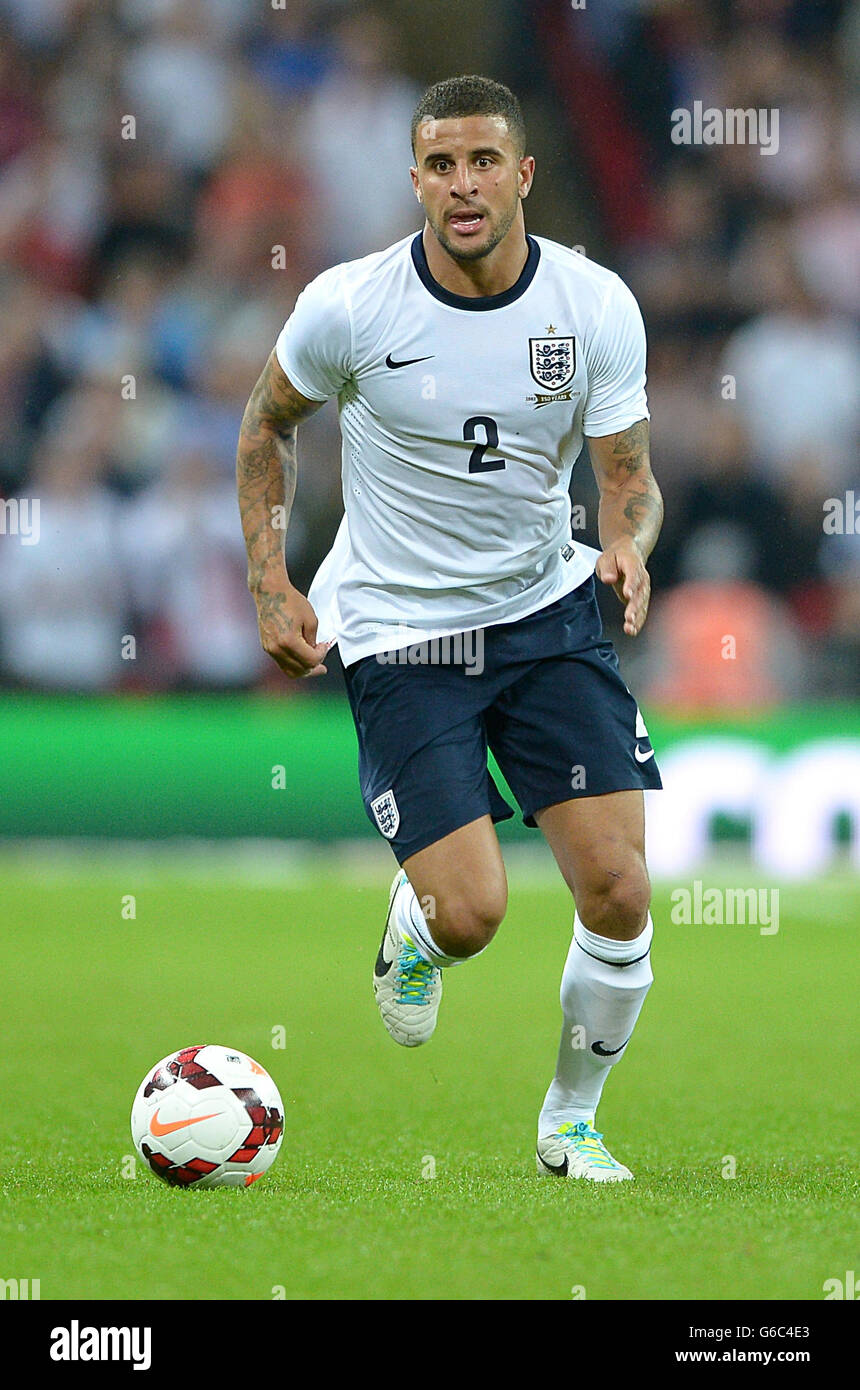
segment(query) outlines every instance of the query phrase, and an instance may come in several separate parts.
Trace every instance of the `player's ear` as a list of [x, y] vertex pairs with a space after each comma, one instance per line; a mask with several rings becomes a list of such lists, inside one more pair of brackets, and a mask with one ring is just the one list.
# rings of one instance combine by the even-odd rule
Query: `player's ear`
[[519, 163], [518, 195], [521, 199], [525, 199], [528, 195], [533, 182], [535, 167], [534, 156], [524, 156]]
[[423, 203], [423, 199], [418, 178], [418, 174], [417, 167], [411, 167], [410, 171], [414, 192], [419, 203]]

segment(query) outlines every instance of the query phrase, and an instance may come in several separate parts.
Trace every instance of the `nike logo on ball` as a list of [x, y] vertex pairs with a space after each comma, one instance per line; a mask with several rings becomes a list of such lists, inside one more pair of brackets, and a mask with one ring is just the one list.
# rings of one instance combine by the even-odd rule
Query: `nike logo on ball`
[[157, 1109], [150, 1122], [150, 1132], [155, 1137], [162, 1137], [179, 1130], [207, 1119], [215, 1117], [217, 1112], [165, 1124], [159, 1121]]
[[391, 369], [397, 369], [432, 359], [433, 355], [400, 361], [395, 361], [389, 353], [386, 358], [386, 366]]
[[634, 747], [634, 756], [639, 763], [643, 763], [654, 756], [654, 752], [653, 748], [649, 749], [646, 751], [641, 750], [638, 744]]
[[598, 1041], [592, 1044], [592, 1051], [596, 1054], [602, 1056], [610, 1056], [615, 1055], [622, 1050], [630, 1039], [629, 1038], [616, 1049], [607, 1049], [603, 1046], [602, 1041]]

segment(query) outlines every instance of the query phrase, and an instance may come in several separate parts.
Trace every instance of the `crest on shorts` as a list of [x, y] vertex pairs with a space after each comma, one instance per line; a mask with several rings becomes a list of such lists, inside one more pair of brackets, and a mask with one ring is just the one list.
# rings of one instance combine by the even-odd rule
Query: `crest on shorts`
[[553, 391], [559, 391], [570, 385], [575, 375], [576, 365], [575, 337], [558, 337], [529, 338], [531, 375], [538, 385]]
[[371, 809], [377, 825], [382, 835], [389, 839], [393, 839], [396, 834], [400, 824], [400, 815], [394, 795], [393, 790], [389, 789], [371, 802]]

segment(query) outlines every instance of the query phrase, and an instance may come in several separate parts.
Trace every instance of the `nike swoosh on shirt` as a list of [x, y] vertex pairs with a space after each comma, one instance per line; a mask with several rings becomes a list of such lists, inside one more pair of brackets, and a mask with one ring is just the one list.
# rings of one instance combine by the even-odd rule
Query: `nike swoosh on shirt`
[[159, 1121], [157, 1109], [150, 1122], [150, 1132], [155, 1137], [161, 1137], [202, 1121], [209, 1118], [214, 1118], [217, 1112], [165, 1124]]
[[391, 369], [397, 369], [428, 360], [432, 360], [433, 355], [400, 361], [393, 360], [389, 352], [386, 358], [386, 366]]
[[653, 748], [643, 752], [637, 743], [634, 749], [634, 756], [639, 763], [643, 763], [654, 756], [654, 752]]
[[615, 1049], [605, 1049], [600, 1040], [592, 1044], [592, 1051], [596, 1054], [602, 1056], [610, 1056], [615, 1055], [619, 1052], [626, 1046], [630, 1039], [628, 1038], [621, 1046]]

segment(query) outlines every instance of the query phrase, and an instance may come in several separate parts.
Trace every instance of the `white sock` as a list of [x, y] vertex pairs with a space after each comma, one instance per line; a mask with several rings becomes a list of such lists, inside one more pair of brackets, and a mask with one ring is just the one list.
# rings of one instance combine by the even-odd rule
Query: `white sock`
[[[650, 960], [653, 926], [650, 913], [643, 933], [633, 941], [615, 941], [590, 932], [575, 915], [574, 934], [562, 976], [561, 1001], [564, 1019], [555, 1075], [544, 1100], [537, 1131], [541, 1137], [554, 1132], [562, 1123], [593, 1119], [609, 1070], [621, 1059], [653, 979]], [[595, 1044], [611, 1055], [594, 1052]]]
[[430, 927], [411, 884], [406, 880], [396, 892], [393, 907], [393, 920], [400, 933], [409, 937], [421, 955], [430, 963], [440, 968], [445, 968], [457, 964], [470, 957], [456, 957], [448, 955], [439, 948], [432, 935]]

